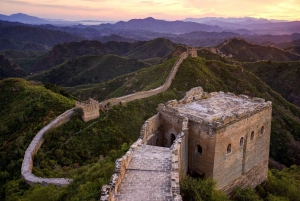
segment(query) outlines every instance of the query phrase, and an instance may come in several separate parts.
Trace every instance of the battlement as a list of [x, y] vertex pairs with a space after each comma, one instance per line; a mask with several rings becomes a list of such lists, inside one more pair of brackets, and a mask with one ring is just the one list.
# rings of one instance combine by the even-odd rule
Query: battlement
[[165, 105], [160, 103], [158, 110], [165, 112], [172, 113], [175, 115], [186, 115], [190, 120], [201, 124], [204, 123], [209, 124], [215, 128], [221, 127], [239, 120], [243, 118], [248, 117], [264, 109], [271, 107], [272, 103], [270, 102], [265, 102], [265, 100], [260, 98], [251, 98], [245, 95], [239, 95], [237, 96], [232, 93], [217, 92], [207, 93], [202, 91], [204, 90], [200, 87], [197, 87], [190, 90], [183, 99], [179, 101], [175, 100], [170, 101]]
[[83, 114], [82, 119], [86, 122], [99, 117], [100, 116], [99, 111], [99, 105], [98, 101], [95, 100], [91, 98], [88, 99], [88, 100], [81, 102], [76, 101], [76, 108], [81, 108], [83, 110]]

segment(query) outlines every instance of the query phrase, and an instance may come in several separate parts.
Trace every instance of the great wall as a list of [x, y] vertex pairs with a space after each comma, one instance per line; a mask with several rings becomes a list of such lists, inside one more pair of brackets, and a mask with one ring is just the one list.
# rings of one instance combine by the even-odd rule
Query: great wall
[[[124, 156], [116, 161], [115, 170], [108, 185], [104, 185], [101, 190], [100, 201], [112, 201], [167, 200], [181, 201], [179, 182], [189, 173], [196, 173], [203, 177], [207, 176], [217, 181], [217, 189], [229, 195], [235, 187], [254, 187], [267, 179], [268, 171], [269, 150], [271, 126], [272, 103], [259, 98], [250, 98], [244, 95], [235, 95], [231, 93], [217, 92], [207, 93], [200, 87], [196, 87], [187, 92], [185, 97], [181, 100], [172, 100], [166, 103], [158, 105], [158, 113], [146, 121], [141, 128], [140, 137], [130, 148]], [[39, 178], [31, 173], [33, 157], [43, 142], [43, 134], [49, 130], [58, 126], [68, 121], [74, 112], [74, 108], [56, 118], [39, 132], [26, 150], [22, 166], [22, 176], [29, 184], [38, 183], [44, 185], [53, 184], [59, 186], [68, 185], [72, 180], [61, 178]], [[168, 77], [163, 85], [155, 89], [136, 93], [117, 98], [110, 99], [99, 103], [99, 107], [108, 109], [109, 107], [142, 98], [150, 97], [168, 89], [182, 61], [189, 56], [195, 56], [195, 49], [188, 49], [187, 52], [182, 53], [174, 65]], [[98, 117], [98, 105], [94, 106], [94, 101], [89, 99], [89, 103], [80, 104], [76, 106], [84, 109], [83, 120], [87, 121]]]
[[[35, 183], [39, 183], [43, 185], [47, 185], [52, 184], [59, 186], [66, 186], [73, 180], [65, 178], [46, 178], [36, 177], [32, 172], [33, 162], [33, 158], [44, 141], [44, 134], [48, 131], [61, 125], [69, 121], [71, 117], [74, 113], [75, 107], [62, 114], [52, 121], [37, 133], [37, 134], [31, 142], [26, 151], [23, 160], [22, 164], [21, 171], [22, 176], [27, 183], [31, 185]], [[117, 98], [109, 99], [99, 103], [99, 107], [102, 108], [112, 107], [114, 105], [124, 102], [128, 102], [143, 98], [149, 97], [155, 95], [164, 91], [168, 89], [171, 84], [172, 80], [175, 76], [180, 65], [185, 58], [187, 58], [188, 54], [189, 53], [185, 52], [180, 55], [178, 59], [175, 63], [171, 71], [164, 84], [158, 88], [147, 91], [138, 92]], [[90, 117], [95, 115], [93, 112], [92, 115], [89, 114], [87, 117], [83, 117], [83, 120], [86, 121], [90, 119]], [[78, 106], [83, 104], [77, 103]]]

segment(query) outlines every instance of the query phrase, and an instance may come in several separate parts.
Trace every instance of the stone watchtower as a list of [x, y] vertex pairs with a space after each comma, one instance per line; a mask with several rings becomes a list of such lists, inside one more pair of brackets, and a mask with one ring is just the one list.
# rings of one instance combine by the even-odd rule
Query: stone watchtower
[[158, 109], [161, 121], [164, 130], [161, 134], [166, 146], [170, 145], [180, 132], [179, 124], [182, 117], [188, 117], [188, 129], [187, 133], [188, 139], [188, 170], [197, 174], [210, 177], [217, 182], [217, 188], [228, 194], [236, 187], [254, 187], [266, 180], [268, 175], [269, 146], [270, 142], [271, 120], [272, 107], [271, 102], [266, 102], [260, 98], [250, 98], [244, 95], [237, 96], [231, 93], [218, 92], [208, 93], [203, 92], [201, 86], [193, 89], [186, 94], [185, 98], [180, 101], [175, 100], [170, 101], [166, 104], [160, 104]]
[[83, 114], [82, 118], [84, 122], [86, 122], [99, 117], [100, 116], [99, 111], [99, 105], [98, 101], [95, 100], [91, 98], [90, 97], [87, 101], [81, 102], [76, 102], [76, 107], [78, 108], [82, 108], [83, 112]]
[[189, 56], [193, 57], [197, 57], [197, 49], [193, 47], [187, 47], [187, 52]]

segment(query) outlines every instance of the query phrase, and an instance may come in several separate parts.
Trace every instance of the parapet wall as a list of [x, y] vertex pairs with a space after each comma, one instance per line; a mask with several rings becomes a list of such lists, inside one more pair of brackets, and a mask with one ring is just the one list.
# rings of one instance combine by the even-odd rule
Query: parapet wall
[[[218, 92], [214, 92], [208, 93], [200, 89], [202, 87], [195, 87], [190, 94], [189, 91], [186, 96], [180, 101], [174, 100], [169, 101], [167, 104], [158, 104], [158, 111], [163, 111], [164, 113], [168, 113], [173, 115], [178, 112], [172, 107], [176, 107], [178, 104], [187, 103], [193, 101], [193, 97], [197, 97], [196, 100], [205, 99], [218, 95], [236, 96], [246, 101], [250, 101], [255, 103], [259, 103], [245, 111], [240, 111], [232, 113], [225, 114], [221, 114], [213, 119], [209, 121], [194, 115], [187, 114], [188, 119], [194, 122], [196, 122], [203, 126], [210, 125], [207, 128], [211, 134], [212, 130], [210, 129], [217, 129], [223, 127], [228, 124], [231, 124], [235, 122], [253, 115], [271, 107], [272, 107], [272, 102], [269, 101], [265, 102], [265, 100], [261, 98], [254, 97], [252, 98], [242, 94], [240, 95], [236, 95], [232, 93], [226, 92], [228, 93], [221, 92], [223, 91]], [[200, 94], [196, 94], [197, 90]]]
[[110, 180], [109, 185], [105, 185], [102, 187], [100, 200], [103, 201], [114, 201], [115, 199], [115, 195], [117, 192], [119, 186], [123, 178], [127, 168], [131, 160], [133, 153], [137, 148], [143, 144], [147, 144], [149, 140], [146, 140], [152, 137], [153, 131], [157, 130], [159, 126], [159, 114], [157, 114], [147, 120], [146, 120], [141, 129], [140, 134], [140, 138], [134, 143], [130, 146], [130, 148], [123, 157], [116, 160], [115, 166], [115, 170]]
[[159, 137], [155, 134], [157, 134], [157, 131], [160, 125], [160, 114], [157, 114], [147, 120], [145, 122], [142, 127], [140, 132], [140, 136], [143, 141], [142, 142], [143, 144], [152, 145], [156, 145], [156, 141], [155, 137]]
[[172, 150], [172, 158], [171, 179], [171, 186], [173, 198], [176, 201], [182, 201], [182, 198], [180, 194], [180, 180], [184, 179], [187, 173], [188, 169], [188, 139], [187, 135], [188, 129], [188, 118], [184, 116], [181, 127], [182, 127], [181, 131], [178, 136], [177, 136], [170, 149]]
[[103, 201], [113, 201], [115, 200], [115, 196], [117, 192], [119, 186], [123, 178], [127, 168], [131, 160], [134, 150], [138, 148], [138, 147], [142, 145], [142, 140], [140, 137], [136, 142], [132, 144], [130, 148], [123, 157], [116, 160], [115, 166], [115, 170], [110, 180], [109, 185], [104, 185], [102, 188], [101, 192], [101, 196], [100, 200]]
[[172, 153], [172, 158], [171, 179], [171, 186], [173, 198], [176, 201], [182, 201], [182, 198], [180, 194], [180, 180], [184, 178], [186, 175], [188, 167], [188, 143], [187, 145], [188, 140], [185, 132], [181, 132], [177, 137], [172, 146], [171, 145]]
[[188, 55], [185, 51], [184, 54], [183, 52], [175, 63], [171, 71], [164, 84], [159, 87], [146, 91], [137, 92], [135, 93], [116, 98], [112, 98], [99, 103], [100, 108], [104, 108], [111, 107], [115, 105], [120, 104], [123, 102], [130, 102], [134, 100], [139, 99], [150, 97], [158, 94], [162, 92], [167, 90], [170, 86], [175, 76], [182, 61], [188, 57]]
[[26, 151], [24, 157], [21, 169], [21, 172], [22, 176], [29, 185], [33, 185], [35, 183], [39, 183], [43, 185], [48, 185], [53, 184], [57, 186], [65, 186], [69, 184], [72, 180], [71, 179], [63, 178], [46, 178], [36, 177], [33, 173], [32, 175], [33, 160], [34, 156], [44, 141], [44, 134], [50, 130], [59, 126], [69, 121], [71, 117], [74, 113], [74, 108], [68, 110], [62, 114], [52, 121], [46, 126], [41, 130], [40, 130], [31, 142]]

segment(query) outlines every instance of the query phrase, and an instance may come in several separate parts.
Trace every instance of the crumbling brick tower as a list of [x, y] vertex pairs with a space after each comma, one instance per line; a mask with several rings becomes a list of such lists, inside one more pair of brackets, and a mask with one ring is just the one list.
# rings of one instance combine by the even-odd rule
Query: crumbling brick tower
[[180, 101], [169, 101], [166, 105], [160, 104], [158, 109], [164, 126], [164, 138], [170, 141], [170, 137], [169, 133], [173, 133], [176, 137], [178, 133], [177, 124], [180, 120], [181, 115], [188, 117], [188, 167], [189, 171], [213, 178], [217, 183], [217, 188], [228, 194], [236, 187], [255, 187], [267, 179], [268, 173], [269, 147], [270, 142], [271, 120], [272, 106], [271, 102], [266, 102], [262, 99], [258, 98], [250, 98], [244, 95], [237, 96], [231, 93], [218, 92], [208, 93], [203, 92], [202, 88], [198, 87], [193, 89], [187, 93], [186, 97]]
[[82, 108], [83, 112], [82, 118], [84, 122], [86, 122], [99, 117], [100, 116], [99, 111], [99, 105], [98, 101], [95, 100], [91, 98], [90, 97], [87, 101], [81, 102], [76, 102], [76, 107], [78, 108]]

